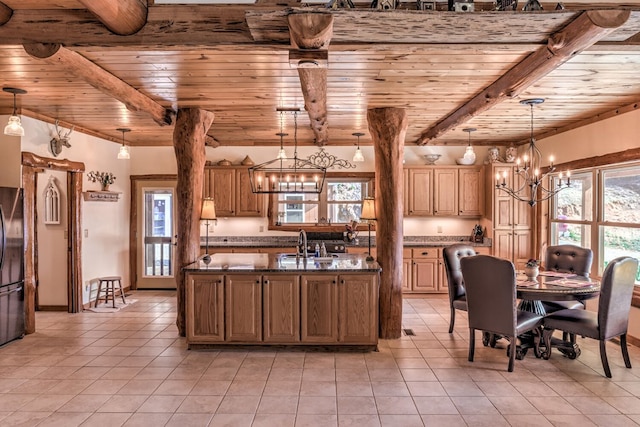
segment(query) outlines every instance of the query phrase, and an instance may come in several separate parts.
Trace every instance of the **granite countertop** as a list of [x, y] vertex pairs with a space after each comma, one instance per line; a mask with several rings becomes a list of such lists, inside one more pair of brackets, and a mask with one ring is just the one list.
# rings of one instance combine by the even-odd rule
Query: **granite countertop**
[[[237, 247], [256, 248], [266, 247], [273, 248], [291, 248], [296, 246], [298, 241], [297, 237], [287, 236], [275, 236], [263, 237], [243, 236], [213, 237], [209, 236], [209, 248]], [[491, 239], [485, 237], [482, 243], [471, 242], [469, 236], [405, 236], [403, 240], [403, 246], [408, 247], [431, 247], [448, 246], [457, 243], [465, 243], [474, 246], [480, 246], [491, 247]], [[368, 237], [360, 237], [358, 243], [345, 243], [346, 248], [353, 247], [368, 247]], [[375, 248], [376, 244], [375, 236], [371, 236], [371, 246]], [[201, 238], [201, 246], [205, 247], [205, 238]]]
[[366, 256], [358, 254], [339, 254], [333, 257], [319, 258], [310, 257], [306, 259], [298, 258], [291, 254], [260, 254], [256, 253], [236, 254], [229, 254], [224, 253], [211, 255], [211, 262], [207, 265], [201, 260], [184, 270], [191, 272], [223, 272], [252, 273], [303, 272], [312, 273], [317, 272], [346, 273], [369, 273], [382, 271], [380, 265], [374, 261], [366, 261]]

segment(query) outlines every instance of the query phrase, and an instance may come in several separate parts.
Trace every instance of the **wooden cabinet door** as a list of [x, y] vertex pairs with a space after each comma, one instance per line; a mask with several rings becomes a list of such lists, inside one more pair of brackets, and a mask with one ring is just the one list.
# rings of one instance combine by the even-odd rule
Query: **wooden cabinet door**
[[338, 277], [339, 301], [339, 339], [340, 343], [357, 344], [376, 344], [378, 333], [378, 275], [372, 274], [345, 274]]
[[402, 292], [412, 292], [412, 260], [409, 256], [408, 258], [403, 258], [402, 269], [403, 267], [403, 277]]
[[235, 215], [235, 168], [209, 168], [209, 182], [208, 184], [209, 192], [208, 196], [214, 198], [216, 213], [217, 217], [231, 216]]
[[[494, 228], [501, 229], [511, 228], [513, 225], [513, 213], [514, 199], [510, 195], [503, 191], [494, 188]], [[511, 187], [513, 184], [512, 167], [508, 166], [501, 166], [493, 168], [496, 174], [500, 174], [500, 178], [499, 182], [501, 183], [503, 179], [503, 175], [506, 171], [506, 178], [504, 178], [507, 186]], [[495, 184], [495, 173], [493, 184]]]
[[509, 260], [513, 261], [513, 234], [512, 230], [494, 230], [493, 251], [493, 255], [500, 258]]
[[271, 274], [263, 277], [264, 307], [263, 319], [264, 343], [296, 343], [300, 341], [300, 285], [299, 276], [284, 274]]
[[433, 208], [432, 197], [433, 199], [432, 189], [433, 171], [430, 169], [409, 169], [408, 176], [409, 183], [408, 194], [408, 216], [429, 216], [433, 214]]
[[262, 340], [262, 279], [260, 275], [246, 274], [230, 274], [226, 276], [225, 287], [225, 308], [226, 340], [230, 342], [258, 342]]
[[438, 290], [442, 293], [448, 293], [448, 280], [446, 274], [443, 258], [438, 258], [437, 276]]
[[513, 242], [514, 248], [513, 253], [514, 253], [512, 261], [517, 269], [524, 269], [526, 262], [533, 257], [531, 248], [532, 240], [532, 231], [525, 229], [518, 229], [513, 231]]
[[236, 192], [235, 196], [236, 204], [236, 216], [253, 216], [255, 217], [264, 216], [264, 198], [263, 194], [255, 194], [252, 192], [248, 169], [243, 167], [236, 170]]
[[221, 342], [225, 340], [224, 331], [224, 277], [220, 275], [196, 274], [188, 274], [186, 278], [186, 330], [188, 342], [200, 343], [217, 342]]
[[[532, 224], [533, 212], [535, 208], [530, 206], [527, 202], [520, 201], [513, 199], [513, 219], [514, 227], [521, 228], [531, 228]], [[522, 186], [524, 181], [520, 175], [514, 174], [514, 179], [518, 188]]]
[[458, 214], [462, 216], [479, 216], [483, 215], [484, 195], [484, 176], [481, 172], [481, 168], [459, 168], [458, 189]]
[[301, 341], [305, 343], [335, 343], [338, 338], [338, 318], [337, 313], [338, 307], [337, 276], [333, 275], [323, 275], [315, 274], [301, 276]]
[[418, 259], [414, 258], [412, 268], [413, 277], [412, 286], [412, 290], [416, 292], [436, 292], [438, 288], [437, 277], [438, 259]]
[[458, 168], [448, 168], [446, 169], [434, 169], [433, 173], [434, 187], [434, 197], [433, 214], [439, 216], [449, 216], [458, 215]]

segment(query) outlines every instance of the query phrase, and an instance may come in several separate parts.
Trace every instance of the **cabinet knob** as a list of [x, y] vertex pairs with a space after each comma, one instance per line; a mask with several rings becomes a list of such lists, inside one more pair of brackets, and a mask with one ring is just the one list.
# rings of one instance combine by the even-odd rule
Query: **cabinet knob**
[[335, 284], [336, 284], [336, 280], [333, 280], [332, 283]]
[[429, 254], [429, 253], [427, 250], [426, 252], [422, 252], [422, 255], [425, 256]]
[[264, 280], [264, 284], [268, 285], [269, 284], [269, 280]]
[[342, 279], [340, 283], [344, 285], [345, 284], [345, 280], [343, 278], [343, 281]]
[[256, 284], [260, 284], [260, 280], [256, 280]]

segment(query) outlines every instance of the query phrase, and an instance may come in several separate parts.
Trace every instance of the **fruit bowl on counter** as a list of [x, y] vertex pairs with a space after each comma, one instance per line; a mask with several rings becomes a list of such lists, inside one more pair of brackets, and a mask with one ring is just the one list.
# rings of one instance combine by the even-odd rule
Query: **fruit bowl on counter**
[[434, 165], [435, 163], [441, 156], [440, 154], [426, 154], [422, 156], [424, 157], [426, 164], [427, 165]]

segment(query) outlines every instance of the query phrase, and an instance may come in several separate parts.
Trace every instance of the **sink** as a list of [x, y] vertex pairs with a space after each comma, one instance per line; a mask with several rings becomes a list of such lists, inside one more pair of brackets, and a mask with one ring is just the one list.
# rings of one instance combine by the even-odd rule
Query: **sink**
[[[328, 254], [327, 257], [323, 258], [319, 258], [315, 257], [312, 255], [308, 256], [307, 259], [314, 260], [322, 260], [320, 261], [326, 260], [326, 261], [338, 258], [338, 254]], [[293, 259], [297, 258], [295, 253], [282, 253], [277, 256], [281, 259], [289, 259], [293, 258]], [[302, 259], [302, 255], [298, 255], [299, 258]]]

